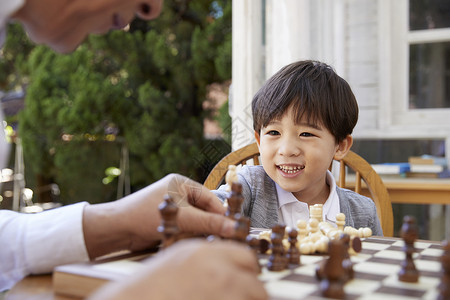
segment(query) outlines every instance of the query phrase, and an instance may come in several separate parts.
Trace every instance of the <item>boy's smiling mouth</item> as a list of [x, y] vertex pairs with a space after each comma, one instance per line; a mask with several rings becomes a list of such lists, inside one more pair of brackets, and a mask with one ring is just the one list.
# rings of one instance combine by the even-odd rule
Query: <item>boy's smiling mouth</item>
[[303, 165], [277, 165], [277, 168], [283, 172], [289, 174], [293, 174], [298, 172], [304, 169], [306, 167]]

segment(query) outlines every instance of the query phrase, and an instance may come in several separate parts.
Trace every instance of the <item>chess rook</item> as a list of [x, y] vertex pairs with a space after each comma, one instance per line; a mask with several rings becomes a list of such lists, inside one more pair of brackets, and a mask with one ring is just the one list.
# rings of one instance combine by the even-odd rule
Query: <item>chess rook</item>
[[316, 205], [311, 205], [309, 206], [310, 214], [310, 219], [316, 219], [318, 223], [322, 222], [323, 220], [323, 204], [314, 204]]

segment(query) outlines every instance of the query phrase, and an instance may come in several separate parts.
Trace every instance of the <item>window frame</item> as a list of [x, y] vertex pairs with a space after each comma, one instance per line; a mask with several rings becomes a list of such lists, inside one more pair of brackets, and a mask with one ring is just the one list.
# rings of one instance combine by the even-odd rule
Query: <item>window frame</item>
[[[409, 48], [411, 44], [442, 42], [450, 42], [450, 28], [446, 28], [409, 31], [409, 0], [395, 1], [381, 1], [380, 16], [388, 14], [389, 21], [387, 26], [382, 24], [380, 32], [380, 49], [386, 47], [391, 50], [389, 53], [380, 51], [380, 68], [388, 69], [380, 74], [388, 74], [383, 77], [380, 88], [382, 91], [381, 95], [388, 96], [386, 100], [381, 99], [382, 112], [389, 112], [384, 116], [380, 116], [381, 124], [387, 129], [406, 131], [413, 135], [413, 131], [417, 138], [435, 138], [448, 137], [450, 129], [450, 108], [424, 109], [409, 109]], [[386, 37], [390, 37], [388, 41], [382, 42]], [[390, 65], [382, 67], [386, 64]]]

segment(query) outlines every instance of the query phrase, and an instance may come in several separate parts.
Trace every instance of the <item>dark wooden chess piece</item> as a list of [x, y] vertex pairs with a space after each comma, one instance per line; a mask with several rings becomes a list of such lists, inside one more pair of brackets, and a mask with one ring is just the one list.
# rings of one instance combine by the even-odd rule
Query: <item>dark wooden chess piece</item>
[[[233, 238], [234, 240], [245, 243], [250, 231], [250, 220], [247, 216], [239, 215], [239, 218], [237, 220], [235, 227], [235, 234]], [[236, 218], [238, 215], [236, 214], [235, 215]]]
[[331, 240], [328, 245], [328, 249], [329, 257], [322, 265], [320, 269], [316, 269], [316, 276], [321, 279], [320, 286], [321, 295], [327, 298], [341, 299], [345, 299], [345, 293], [343, 288], [345, 283], [346, 275], [342, 263], [344, 259], [346, 248], [341, 240]]
[[258, 266], [259, 266], [259, 272], [261, 272], [262, 268], [258, 258], [258, 254], [260, 251], [260, 239], [259, 239], [256, 237], [249, 234], [250, 235], [247, 235], [246, 241], [250, 249], [254, 252], [256, 261]]
[[450, 242], [448, 241], [443, 241], [442, 244], [443, 249], [443, 253], [440, 259], [442, 265], [441, 274], [441, 281], [438, 287], [439, 293], [438, 297], [436, 298], [439, 300], [450, 300]]
[[342, 263], [343, 268], [345, 272], [346, 276], [345, 280], [347, 281], [353, 279], [354, 275], [353, 264], [350, 258], [349, 250], [350, 248], [350, 243], [351, 237], [347, 234], [344, 233], [340, 235], [340, 240], [341, 240], [343, 244], [345, 249], [344, 254], [343, 252], [344, 256]]
[[271, 271], [280, 271], [285, 269], [287, 265], [287, 261], [286, 259], [284, 247], [282, 241], [284, 237], [285, 229], [285, 225], [277, 224], [272, 228], [271, 239], [271, 245], [270, 249], [272, 251], [267, 264], [267, 268]]
[[354, 252], [359, 253], [361, 252], [362, 248], [362, 244], [361, 239], [357, 236], [351, 236], [350, 239], [350, 245]]
[[178, 211], [178, 207], [170, 196], [166, 195], [163, 202], [159, 205], [159, 209], [161, 216], [162, 220], [161, 221], [161, 225], [157, 227], [158, 232], [163, 233], [163, 241], [161, 247], [165, 249], [177, 241], [179, 230], [176, 219]]
[[298, 232], [293, 228], [291, 228], [288, 233], [288, 241], [290, 245], [289, 250], [288, 248], [287, 255], [288, 261], [290, 264], [299, 265], [301, 264], [300, 259], [300, 252], [296, 244], [297, 244], [297, 240]]
[[229, 198], [227, 198], [228, 207], [227, 211], [225, 215], [230, 218], [233, 219], [237, 220], [240, 218], [242, 206], [244, 201], [244, 199], [242, 195], [242, 185], [238, 182], [233, 182], [231, 186], [231, 190]]
[[259, 252], [262, 254], [266, 254], [270, 248], [270, 242], [268, 240], [264, 239], [259, 239]]
[[416, 269], [413, 258], [413, 253], [415, 252], [414, 243], [418, 236], [418, 230], [415, 222], [415, 218], [411, 216], [405, 216], [403, 220], [403, 224], [400, 233], [400, 237], [402, 237], [404, 241], [403, 251], [405, 252], [405, 258], [401, 264], [401, 268], [398, 274], [398, 278], [400, 281], [413, 283], [414, 282], [418, 282], [419, 278], [419, 271]]

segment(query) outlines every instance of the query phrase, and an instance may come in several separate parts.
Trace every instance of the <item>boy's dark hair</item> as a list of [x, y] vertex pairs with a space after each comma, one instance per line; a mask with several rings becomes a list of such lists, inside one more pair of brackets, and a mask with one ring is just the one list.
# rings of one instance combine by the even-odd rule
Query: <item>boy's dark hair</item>
[[255, 95], [252, 102], [253, 126], [255, 131], [260, 133], [261, 128], [266, 126], [273, 120], [279, 119], [292, 106], [299, 122], [303, 115], [307, 117], [307, 121], [313, 124], [321, 123], [331, 132], [338, 142], [342, 141], [347, 135], [351, 134], [357, 122], [358, 116], [358, 106], [354, 95], [348, 83], [335, 72], [332, 67], [322, 62], [307, 60], [293, 63], [284, 67], [265, 82], [261, 89]]

